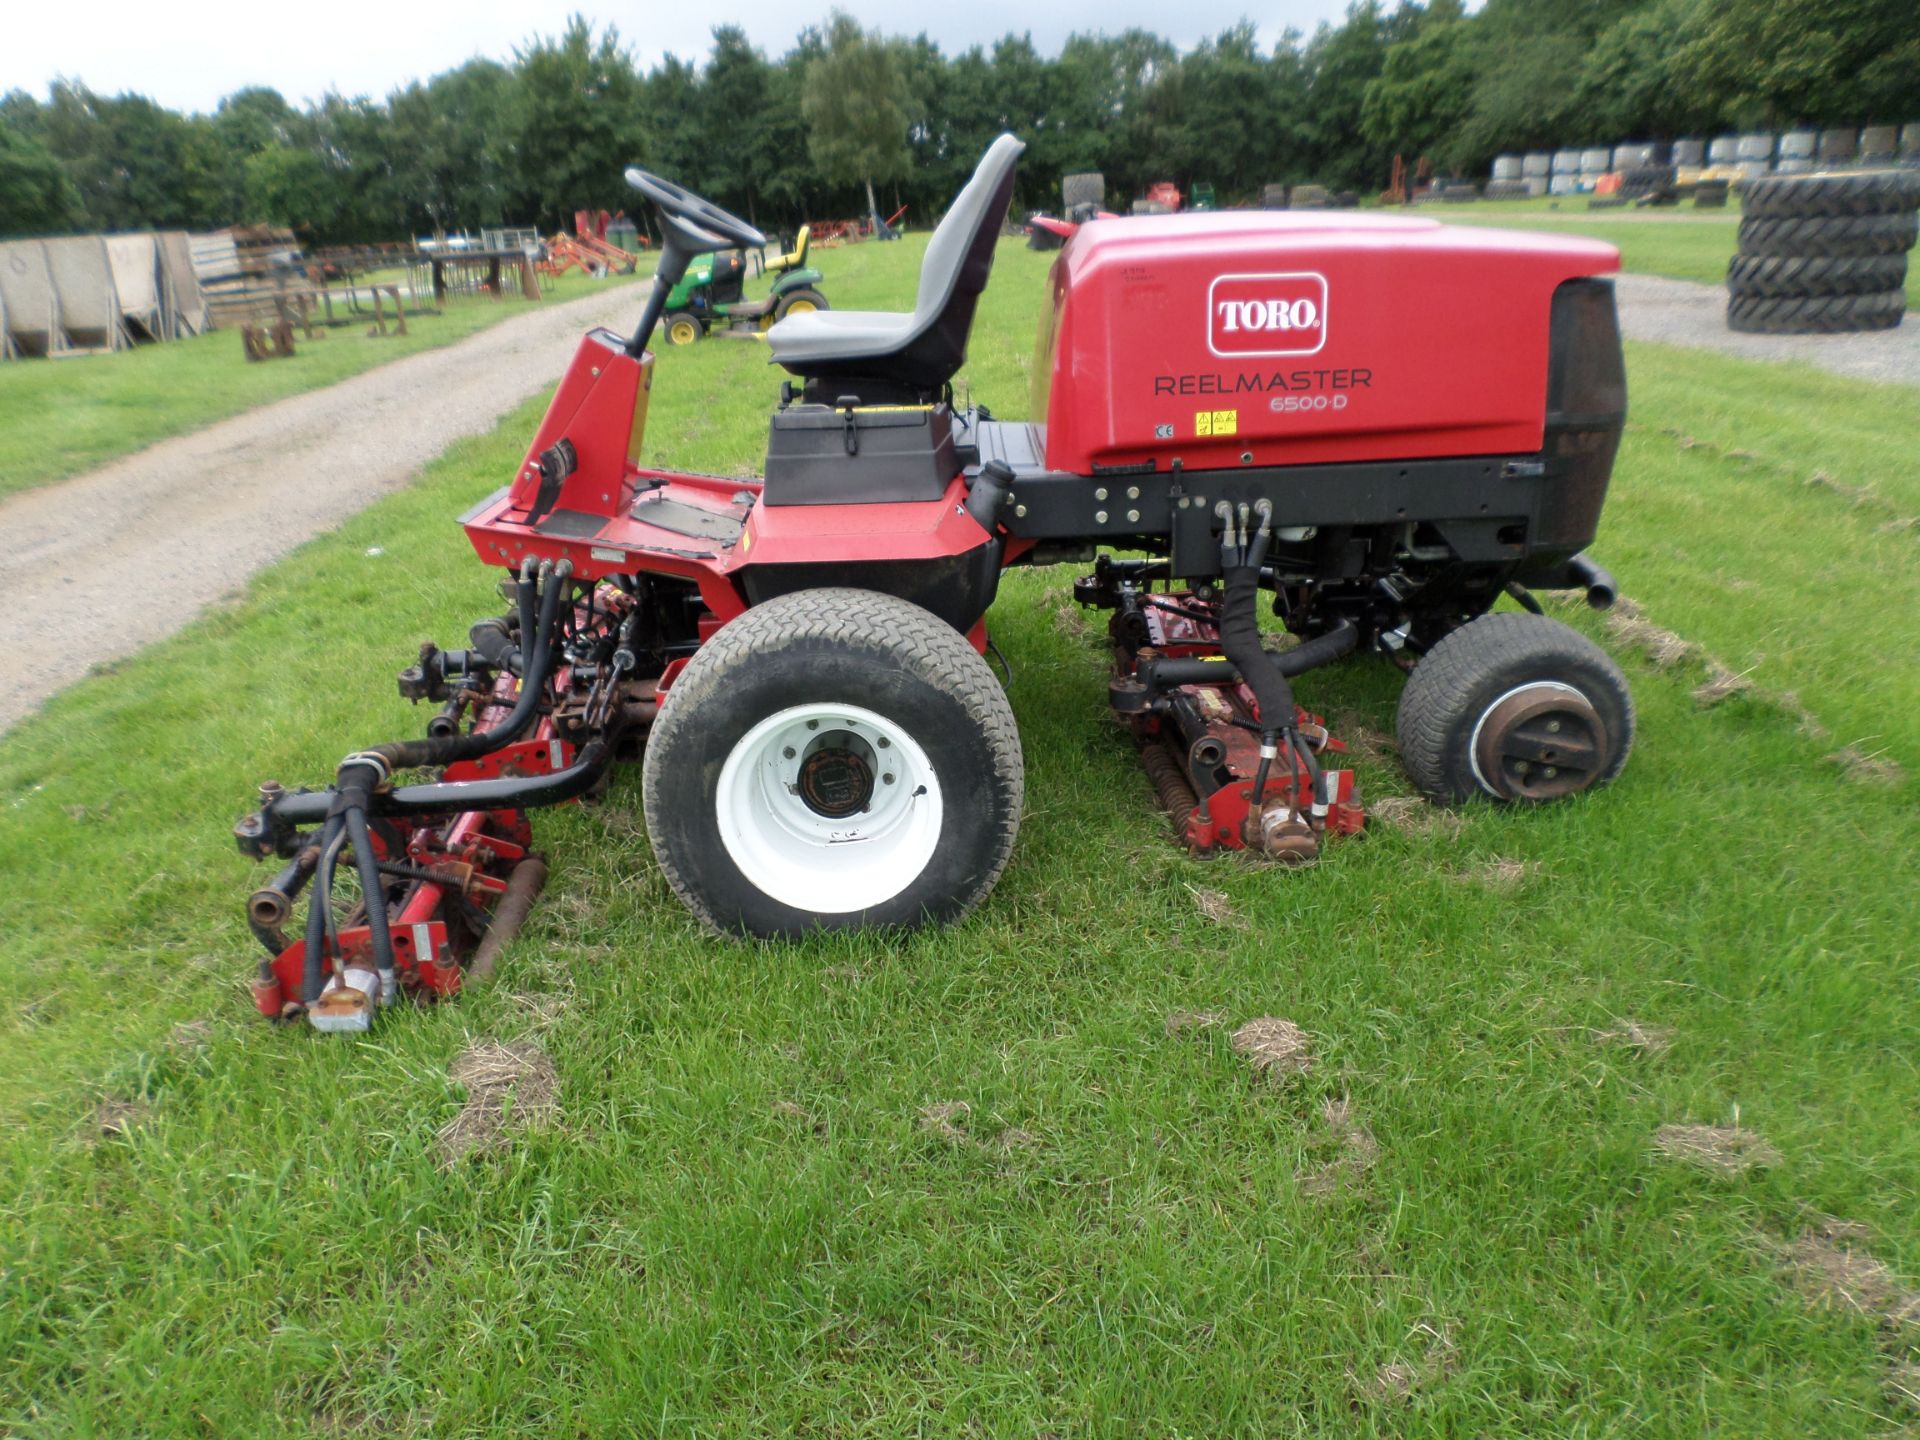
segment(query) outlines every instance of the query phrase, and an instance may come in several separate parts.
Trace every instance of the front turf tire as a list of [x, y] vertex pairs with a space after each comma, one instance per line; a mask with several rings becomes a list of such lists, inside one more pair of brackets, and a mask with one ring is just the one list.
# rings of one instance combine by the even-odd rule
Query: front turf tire
[[1479, 796], [1503, 803], [1540, 803], [1606, 784], [1619, 774], [1630, 754], [1635, 726], [1634, 706], [1623, 673], [1600, 647], [1559, 621], [1543, 616], [1504, 612], [1485, 615], [1448, 634], [1429, 650], [1406, 682], [1397, 714], [1397, 737], [1405, 771], [1423, 793], [1440, 804], [1459, 804]]
[[646, 825], [656, 859], [673, 890], [703, 924], [718, 932], [765, 938], [959, 920], [984, 900], [1008, 862], [1020, 822], [1024, 766], [1012, 711], [990, 668], [959, 633], [917, 605], [877, 592], [834, 587], [796, 592], [755, 606], [704, 644], [669, 691], [647, 743], [642, 777]]

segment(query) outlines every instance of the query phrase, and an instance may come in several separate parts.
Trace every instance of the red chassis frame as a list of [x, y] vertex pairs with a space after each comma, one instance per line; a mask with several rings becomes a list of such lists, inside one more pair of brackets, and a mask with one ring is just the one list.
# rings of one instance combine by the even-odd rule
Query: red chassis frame
[[[654, 369], [654, 356], [632, 357], [620, 336], [597, 330], [584, 339], [511, 485], [482, 502], [461, 521], [481, 559], [512, 570], [529, 559], [571, 563], [576, 577], [591, 581], [643, 572], [686, 580], [696, 587], [705, 608], [698, 631], [702, 643], [748, 608], [742, 573], [754, 566], [834, 564], [856, 578], [862, 563], [939, 560], [970, 554], [994, 540], [966, 510], [967, 482], [958, 472], [939, 500], [832, 505], [761, 506], [759, 481], [646, 468], [637, 463]], [[1284, 809], [1318, 834], [1356, 834], [1365, 823], [1349, 769], [1329, 771], [1317, 805], [1308, 757], [1293, 755], [1267, 778], [1258, 808], [1253, 795], [1261, 748], [1248, 723], [1257, 714], [1251, 690], [1239, 683], [1181, 686], [1203, 713], [1222, 750], [1223, 785], [1195, 794], [1193, 772], [1183, 763], [1176, 781], [1163, 785], [1151, 752], [1158, 745], [1184, 753], [1170, 726], [1148, 715], [1132, 722], [1181, 839], [1196, 852], [1260, 847], [1259, 812]], [[1151, 646], [1141, 654], [1116, 645], [1116, 671], [1124, 679], [1141, 658], [1220, 655], [1218, 627], [1189, 617], [1195, 600], [1185, 593], [1148, 599]], [[662, 528], [635, 517], [642, 495], [702, 511], [739, 526], [738, 538], [727, 542]], [[1303, 709], [1294, 717], [1308, 743], [1332, 756], [1345, 748]], [[573, 448], [574, 469], [556, 480], [542, 471], [542, 456], [563, 439]], [[1003, 566], [1024, 558], [1032, 542], [1009, 538], [999, 560]], [[664, 696], [686, 661], [673, 661], [657, 683]], [[967, 632], [975, 649], [986, 650], [984, 619]], [[1289, 859], [1311, 858], [1297, 848], [1281, 852]]]
[[[700, 622], [703, 641], [750, 605], [739, 580], [748, 567], [833, 564], [855, 569], [863, 564], [944, 560], [978, 551], [993, 539], [965, 510], [967, 483], [959, 472], [938, 500], [844, 505], [761, 506], [761, 481], [646, 468], [637, 463], [655, 363], [651, 352], [638, 360], [627, 352], [624, 338], [599, 330], [584, 338], [512, 483], [461, 518], [482, 561], [516, 570], [526, 559], [571, 561], [575, 578], [589, 580], [642, 572], [688, 580], [695, 585], [710, 617]], [[727, 543], [664, 529], [632, 517], [640, 495], [688, 506], [742, 526], [738, 539]], [[540, 457], [564, 438], [575, 452], [576, 468], [555, 487], [542, 476]], [[1003, 552], [1003, 564], [1020, 559], [1032, 546], [1016, 539]], [[969, 632], [976, 648], [985, 649], [984, 625]], [[669, 689], [678, 664], [662, 677], [660, 691]]]

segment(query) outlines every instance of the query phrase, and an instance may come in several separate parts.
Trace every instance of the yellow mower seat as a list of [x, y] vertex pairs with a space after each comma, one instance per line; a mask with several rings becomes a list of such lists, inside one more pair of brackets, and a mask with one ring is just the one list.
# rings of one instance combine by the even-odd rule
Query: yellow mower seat
[[804, 267], [809, 252], [810, 236], [810, 226], [803, 225], [797, 233], [793, 248], [790, 252], [766, 261], [764, 268], [769, 273], [782, 273]]

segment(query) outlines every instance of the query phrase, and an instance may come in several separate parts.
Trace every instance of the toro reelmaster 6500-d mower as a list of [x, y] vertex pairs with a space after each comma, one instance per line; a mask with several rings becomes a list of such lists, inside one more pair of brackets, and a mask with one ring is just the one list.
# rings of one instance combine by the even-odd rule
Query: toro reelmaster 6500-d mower
[[[1295, 676], [1358, 650], [1391, 650], [1411, 667], [1398, 717], [1403, 760], [1435, 800], [1547, 801], [1608, 781], [1626, 761], [1634, 716], [1623, 678], [1598, 647], [1539, 613], [1486, 613], [1503, 592], [1534, 610], [1525, 586], [1579, 587], [1606, 604], [1612, 582], [1579, 554], [1595, 532], [1625, 409], [1608, 246], [1582, 240], [1447, 228], [1427, 219], [1253, 212], [1094, 220], [1073, 233], [1052, 269], [1030, 422], [954, 408], [951, 388], [1009, 203], [1020, 142], [1000, 138], [929, 241], [913, 313], [796, 313], [768, 332], [773, 359], [788, 370], [760, 482], [650, 469], [640, 458], [654, 359], [645, 346], [693, 257], [763, 243], [751, 226], [653, 175], [628, 171], [666, 234], [653, 289], [635, 333], [587, 335], [514, 479], [462, 518], [511, 603], [457, 651], [425, 647], [399, 687], [441, 707], [424, 737], [353, 752], [317, 794], [263, 786], [260, 808], [237, 827], [242, 849], [285, 867], [250, 903], [263, 1012], [351, 1030], [394, 995], [445, 996], [488, 970], [542, 883], [525, 812], [586, 794], [617, 759], [640, 756], [646, 825], [658, 864], [686, 906], [712, 928], [754, 936], [954, 920], [982, 902], [1009, 860], [1022, 812], [1023, 766], [1015, 719], [986, 659], [985, 617], [1007, 566], [1093, 560], [1076, 597], [1112, 612], [1112, 705], [1126, 720], [1185, 845], [1303, 861], [1364, 822], [1338, 742], [1293, 699]], [[1268, 649], [1257, 620], [1263, 595], [1299, 643]], [[305, 892], [304, 932], [282, 934]]]

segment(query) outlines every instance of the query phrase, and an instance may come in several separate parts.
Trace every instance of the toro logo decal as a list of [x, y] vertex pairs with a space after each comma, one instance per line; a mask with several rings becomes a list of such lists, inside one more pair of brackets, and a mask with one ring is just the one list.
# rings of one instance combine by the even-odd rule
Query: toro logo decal
[[1327, 333], [1328, 288], [1324, 275], [1310, 272], [1217, 276], [1208, 292], [1208, 339], [1210, 351], [1218, 357], [1311, 355], [1324, 346]]

